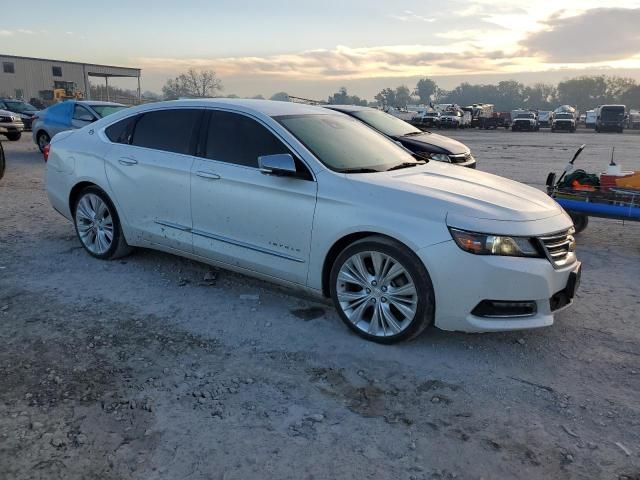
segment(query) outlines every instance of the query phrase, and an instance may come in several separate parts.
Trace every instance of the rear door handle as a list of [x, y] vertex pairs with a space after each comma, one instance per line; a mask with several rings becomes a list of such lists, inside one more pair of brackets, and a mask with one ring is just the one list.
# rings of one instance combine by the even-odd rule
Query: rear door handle
[[196, 175], [202, 178], [213, 180], [221, 179], [220, 175], [214, 173], [209, 171], [196, 171]]
[[135, 165], [139, 162], [135, 159], [130, 157], [120, 157], [118, 161], [122, 165], [128, 166]]

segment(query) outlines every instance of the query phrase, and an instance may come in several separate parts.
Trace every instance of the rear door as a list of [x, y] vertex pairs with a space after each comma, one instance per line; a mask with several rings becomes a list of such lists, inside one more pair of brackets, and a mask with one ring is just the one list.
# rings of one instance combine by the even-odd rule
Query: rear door
[[119, 211], [126, 217], [126, 221], [138, 238], [150, 243], [188, 252], [192, 251], [190, 196], [190, 173], [194, 159], [192, 155], [198, 136], [198, 130], [203, 109], [177, 108], [152, 111], [119, 122], [108, 128], [105, 133], [115, 143], [108, 155], [106, 170], [111, 188], [114, 192]]
[[[248, 116], [234, 112], [212, 111], [208, 127], [203, 136], [204, 149], [201, 156], [193, 164], [191, 185], [194, 251], [199, 255], [300, 284], [306, 284], [313, 218], [316, 204], [317, 185], [310, 171], [266, 125]], [[265, 175], [258, 169], [258, 156], [290, 152], [296, 159], [298, 174], [295, 178]]]

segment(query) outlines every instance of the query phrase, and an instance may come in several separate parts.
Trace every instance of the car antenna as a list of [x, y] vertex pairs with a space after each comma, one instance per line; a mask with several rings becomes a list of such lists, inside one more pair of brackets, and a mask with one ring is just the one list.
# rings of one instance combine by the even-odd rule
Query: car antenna
[[615, 146], [613, 146], [611, 150], [611, 160], [609, 165], [612, 166], [616, 166], [616, 164], [614, 160], [615, 148]]

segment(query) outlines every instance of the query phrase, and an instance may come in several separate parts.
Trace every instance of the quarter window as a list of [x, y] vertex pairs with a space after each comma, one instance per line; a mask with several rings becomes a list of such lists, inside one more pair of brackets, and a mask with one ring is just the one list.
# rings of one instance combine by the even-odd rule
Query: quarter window
[[105, 129], [105, 133], [111, 142], [123, 144], [130, 144], [134, 127], [137, 120], [140, 116], [130, 117], [115, 123]]
[[7, 73], [14, 74], [15, 72], [15, 67], [13, 62], [3, 62], [3, 73]]
[[52, 69], [52, 75], [55, 77], [62, 77], [62, 67], [58, 66], [53, 66]]
[[275, 136], [264, 127], [246, 116], [228, 112], [216, 111], [212, 114], [207, 136], [206, 151], [206, 158], [249, 167], [258, 167], [258, 156], [286, 153], [291, 153]]
[[190, 154], [193, 150], [197, 137], [197, 126], [203, 110], [196, 109], [171, 109], [144, 113], [136, 123], [131, 144], [136, 146], [182, 154]]

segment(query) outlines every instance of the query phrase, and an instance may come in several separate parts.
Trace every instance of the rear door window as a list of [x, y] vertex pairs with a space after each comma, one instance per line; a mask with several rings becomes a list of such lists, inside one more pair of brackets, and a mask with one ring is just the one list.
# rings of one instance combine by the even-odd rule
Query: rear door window
[[130, 145], [182, 154], [192, 154], [197, 138], [199, 122], [203, 111], [198, 109], [171, 109], [150, 112], [142, 114], [136, 123]]

